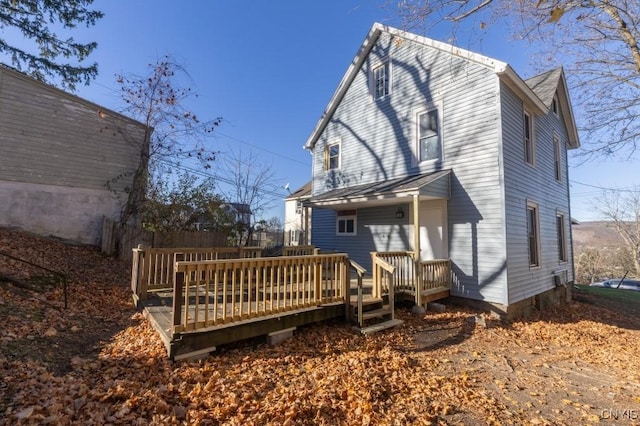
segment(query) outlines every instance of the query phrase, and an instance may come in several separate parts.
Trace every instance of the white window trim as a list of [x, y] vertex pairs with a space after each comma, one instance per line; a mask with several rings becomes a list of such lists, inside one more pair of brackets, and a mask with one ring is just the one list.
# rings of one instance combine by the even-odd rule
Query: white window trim
[[[534, 202], [530, 200], [527, 200], [526, 207], [526, 221], [525, 225], [526, 231], [526, 243], [529, 265], [530, 269], [540, 268], [542, 264], [541, 253], [541, 246], [540, 223], [540, 212], [538, 203]], [[530, 209], [534, 209], [535, 215], [536, 246], [536, 250], [537, 264], [532, 263], [531, 260], [529, 238], [529, 230], [528, 226], [529, 212]]]
[[562, 156], [562, 143], [560, 138], [558, 134], [554, 132], [553, 137], [554, 162], [554, 175], [555, 179], [558, 183], [562, 183], [563, 177], [563, 172], [562, 163], [563, 165]]
[[[341, 139], [335, 139], [327, 143], [325, 147], [324, 156], [324, 171], [339, 170], [341, 167], [342, 159], [341, 161], [342, 154]], [[330, 168], [330, 147], [338, 145], [338, 164], [336, 168]]]
[[[336, 214], [336, 236], [357, 236], [357, 210], [354, 214], [346, 215], [341, 215], [339, 210]], [[353, 232], [339, 232], [339, 224], [340, 220], [350, 220], [353, 219]]]
[[[369, 84], [371, 96], [372, 101], [377, 101], [385, 99], [392, 95], [392, 78], [393, 74], [392, 67], [392, 62], [389, 56], [387, 56], [377, 61], [371, 66], [369, 74]], [[376, 97], [376, 88], [375, 71], [387, 64], [388, 74], [387, 78], [388, 86], [388, 93], [380, 97]]]
[[[534, 117], [532, 113], [525, 109], [523, 115], [523, 147], [524, 159], [525, 163], [530, 166], [535, 168], [536, 164], [536, 160], [535, 125]], [[529, 132], [530, 136], [531, 156], [531, 163], [527, 159], [527, 154], [526, 131], [526, 121], [525, 117], [529, 117], [529, 125], [530, 127]]]
[[557, 225], [557, 219], [562, 217], [562, 239], [563, 243], [562, 252], [564, 259], [560, 259], [560, 247], [558, 247], [557, 259], [559, 264], [566, 264], [568, 261], [568, 249], [567, 232], [567, 228], [566, 215], [563, 211], [557, 210], [556, 213], [556, 220], [555, 224], [556, 228], [556, 240], [559, 240]]
[[[414, 108], [412, 112], [413, 122], [413, 154], [413, 164], [414, 166], [418, 165], [433, 164], [444, 161], [444, 149], [443, 126], [443, 112], [442, 101], [441, 100], [427, 104], [418, 108]], [[438, 139], [440, 150], [440, 155], [438, 159], [421, 160], [420, 156], [421, 152], [420, 142], [419, 121], [419, 115], [432, 111], [433, 110], [437, 110], [438, 114]]]

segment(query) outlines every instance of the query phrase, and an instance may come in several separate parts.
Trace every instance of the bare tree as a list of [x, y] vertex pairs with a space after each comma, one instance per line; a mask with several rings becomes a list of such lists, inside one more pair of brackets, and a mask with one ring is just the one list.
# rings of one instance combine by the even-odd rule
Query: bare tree
[[121, 85], [122, 98], [126, 105], [124, 112], [145, 125], [144, 140], [135, 142], [139, 149], [139, 160], [127, 201], [121, 217], [121, 222], [126, 223], [133, 217], [139, 219], [140, 206], [146, 199], [150, 178], [161, 179], [163, 172], [176, 167], [182, 161], [194, 159], [205, 169], [209, 169], [216, 153], [207, 143], [207, 138], [220, 123], [222, 118], [203, 121], [186, 106], [191, 97], [197, 97], [190, 87], [181, 87], [179, 77], [189, 77], [185, 69], [176, 63], [169, 57], [165, 56], [156, 63], [149, 65], [150, 73], [146, 76], [129, 76], [119, 75], [117, 80]]
[[622, 239], [627, 250], [632, 253], [635, 276], [640, 278], [640, 187], [633, 190], [627, 191], [616, 191], [610, 190], [604, 191], [594, 204], [594, 206], [603, 217], [608, 220]]
[[464, 25], [476, 36], [494, 28], [508, 26], [514, 38], [524, 40], [540, 55], [538, 63], [556, 63], [565, 65], [571, 90], [578, 96], [574, 99], [579, 127], [588, 142], [582, 151], [584, 156], [617, 154], [632, 156], [640, 146], [640, 0], [634, 0], [437, 0], [401, 0], [397, 10], [407, 29], [429, 31], [435, 26], [447, 25], [454, 40], [458, 30]]
[[[224, 179], [227, 184], [226, 188], [221, 186], [221, 191], [225, 199], [230, 202], [249, 206], [253, 218], [260, 217], [266, 209], [272, 207], [274, 202], [282, 198], [282, 194], [277, 193], [276, 189], [280, 187], [277, 183], [271, 164], [262, 163], [258, 155], [252, 151], [245, 153], [239, 150], [230, 153], [226, 156], [221, 154], [220, 158], [224, 168], [228, 174]], [[238, 245], [244, 245], [251, 240], [253, 229], [251, 225], [238, 226]]]

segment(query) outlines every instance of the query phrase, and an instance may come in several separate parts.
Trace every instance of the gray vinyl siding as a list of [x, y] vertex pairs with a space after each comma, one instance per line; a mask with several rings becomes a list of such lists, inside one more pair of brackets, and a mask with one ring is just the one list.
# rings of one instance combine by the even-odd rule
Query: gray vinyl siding
[[[509, 296], [508, 302], [511, 304], [553, 288], [554, 284], [552, 271], [567, 270], [569, 280], [573, 280], [572, 249], [570, 230], [570, 215], [567, 179], [566, 154], [567, 133], [560, 116], [556, 117], [553, 113], [534, 116], [535, 160], [535, 167], [530, 166], [524, 162], [523, 128], [523, 103], [510, 89], [503, 85], [502, 90], [504, 176], [505, 184], [505, 198]], [[540, 243], [540, 267], [529, 267], [526, 212], [528, 201], [538, 204]], [[558, 255], [556, 216], [558, 212], [564, 214], [568, 256], [568, 262], [559, 262]], [[554, 170], [554, 152], [553, 137], [554, 131], [560, 138], [563, 149], [561, 148], [562, 182], [556, 181]]]
[[[131, 174], [136, 168], [139, 158], [139, 150], [145, 134], [142, 125], [118, 114], [7, 69], [0, 68], [0, 180], [83, 188], [107, 191], [107, 182], [125, 174], [111, 185], [113, 190], [122, 191], [131, 183]], [[101, 117], [98, 111], [104, 111], [105, 117]]]
[[[411, 245], [411, 228], [407, 214], [401, 219], [397, 219], [395, 215], [398, 205], [357, 209], [357, 236], [336, 236], [336, 211], [324, 209], [315, 209], [312, 218], [313, 225], [312, 244], [321, 249], [348, 253], [349, 257], [371, 272], [371, 251], [390, 251], [407, 250], [407, 245]], [[401, 204], [402, 208], [406, 212], [410, 211], [410, 205]]]
[[[313, 195], [318, 195], [335, 188], [387, 180], [393, 178], [451, 168], [451, 197], [448, 204], [448, 247], [458, 281], [452, 292], [460, 296], [506, 304], [506, 259], [499, 149], [500, 131], [498, 78], [492, 70], [480, 64], [407, 40], [397, 43], [383, 33], [328, 123], [313, 149]], [[428, 105], [439, 107], [443, 153], [442, 161], [417, 164], [415, 158], [415, 135], [414, 112]], [[314, 241], [332, 246], [335, 250], [347, 250], [359, 263], [367, 253], [376, 250], [374, 238], [361, 238], [361, 227], [369, 221], [383, 220], [362, 208], [358, 212], [358, 238], [352, 238], [354, 243], [321, 234], [325, 227], [318, 228], [322, 218], [314, 216]], [[374, 101], [369, 91], [369, 69], [388, 56], [391, 62], [391, 94], [383, 99]], [[326, 145], [337, 140], [341, 142], [341, 166], [339, 170], [324, 172], [324, 150]], [[394, 249], [411, 250], [414, 242], [402, 237], [389, 244]]]

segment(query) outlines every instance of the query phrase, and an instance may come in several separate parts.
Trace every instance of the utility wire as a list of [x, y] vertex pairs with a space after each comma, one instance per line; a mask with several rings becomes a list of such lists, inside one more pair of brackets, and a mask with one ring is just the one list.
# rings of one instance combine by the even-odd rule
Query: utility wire
[[571, 183], [573, 183], [584, 186], [594, 188], [601, 190], [611, 191], [618, 192], [638, 192], [640, 189], [631, 187], [629, 188], [615, 188], [605, 187], [588, 184], [573, 180], [571, 180]]

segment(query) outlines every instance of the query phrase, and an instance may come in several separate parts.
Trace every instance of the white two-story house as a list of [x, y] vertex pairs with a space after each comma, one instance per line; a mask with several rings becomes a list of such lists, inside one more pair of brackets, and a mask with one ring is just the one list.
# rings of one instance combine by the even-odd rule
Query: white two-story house
[[304, 147], [313, 153], [311, 203], [313, 210], [311, 243], [322, 249], [344, 252], [367, 269], [371, 267], [371, 252], [411, 252], [416, 260], [450, 259], [452, 278], [451, 295], [483, 302], [509, 316], [556, 298], [567, 297], [566, 284], [573, 282], [573, 271], [567, 151], [580, 145], [563, 69], [558, 68], [524, 81], [508, 64], [440, 42], [375, 23], [347, 71]]

